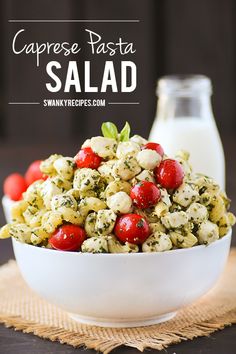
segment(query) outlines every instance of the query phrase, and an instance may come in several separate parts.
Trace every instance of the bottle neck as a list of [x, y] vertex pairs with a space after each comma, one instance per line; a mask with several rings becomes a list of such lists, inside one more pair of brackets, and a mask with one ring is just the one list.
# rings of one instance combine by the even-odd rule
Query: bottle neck
[[157, 107], [157, 114], [158, 120], [164, 120], [164, 121], [181, 118], [198, 118], [205, 121], [210, 121], [214, 120], [212, 109], [211, 100], [210, 95], [205, 94], [194, 96], [186, 96], [164, 95], [159, 95]]

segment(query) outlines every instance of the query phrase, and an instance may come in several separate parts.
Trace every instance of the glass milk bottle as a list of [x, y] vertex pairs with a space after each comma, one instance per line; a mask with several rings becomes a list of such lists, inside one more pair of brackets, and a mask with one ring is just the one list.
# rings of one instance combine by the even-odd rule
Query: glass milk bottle
[[222, 188], [225, 188], [225, 164], [223, 148], [214, 118], [211, 105], [211, 98], [212, 90], [210, 78], [200, 75], [167, 76], [160, 79], [158, 83], [157, 93], [159, 97], [157, 108], [157, 115], [150, 133], [149, 140], [160, 143], [164, 148], [167, 155], [173, 157], [178, 150], [183, 149], [190, 152], [190, 161], [195, 172], [199, 172], [214, 178], [218, 182]]

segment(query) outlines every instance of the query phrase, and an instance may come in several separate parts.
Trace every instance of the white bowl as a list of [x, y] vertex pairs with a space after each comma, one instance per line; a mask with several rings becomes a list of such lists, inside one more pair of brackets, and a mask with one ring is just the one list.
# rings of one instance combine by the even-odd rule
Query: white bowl
[[4, 195], [2, 199], [2, 204], [5, 217], [7, 223], [10, 223], [12, 218], [11, 217], [11, 208], [12, 206], [15, 202], [5, 195]]
[[180, 249], [159, 253], [107, 254], [97, 254], [57, 251], [33, 246], [21, 243], [13, 239], [13, 246], [17, 262], [24, 279], [33, 290], [48, 301], [59, 306], [70, 314], [73, 319], [83, 323], [107, 327], [134, 327], [154, 324], [165, 321], [173, 317], [178, 310], [196, 300], [212, 288], [223, 271], [229, 252], [231, 237], [231, 230], [225, 237], [207, 246], [202, 245], [187, 249]]

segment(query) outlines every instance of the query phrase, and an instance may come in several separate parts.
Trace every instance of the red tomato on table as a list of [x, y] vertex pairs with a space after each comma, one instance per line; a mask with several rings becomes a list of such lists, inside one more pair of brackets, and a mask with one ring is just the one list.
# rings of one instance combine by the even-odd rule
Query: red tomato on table
[[52, 235], [49, 240], [49, 244], [55, 249], [65, 251], [79, 251], [83, 242], [86, 238], [86, 234], [84, 229], [76, 225], [69, 224], [65, 224], [56, 229], [56, 230]]
[[126, 214], [120, 217], [119, 217], [116, 223], [114, 230], [114, 232], [116, 236], [120, 241], [124, 243], [127, 242], [138, 245], [138, 244], [142, 244], [147, 239], [150, 234], [150, 231], [149, 226], [145, 218], [138, 214]]
[[11, 174], [6, 178], [4, 182], [3, 187], [4, 194], [10, 198], [12, 200], [17, 201], [21, 199], [22, 197], [22, 193], [26, 191], [27, 187], [27, 186], [26, 182], [23, 176], [18, 173], [15, 173]]

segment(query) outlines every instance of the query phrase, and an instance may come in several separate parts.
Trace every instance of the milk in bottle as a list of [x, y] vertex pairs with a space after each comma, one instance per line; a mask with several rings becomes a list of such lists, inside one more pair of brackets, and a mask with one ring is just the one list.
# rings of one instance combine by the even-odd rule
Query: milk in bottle
[[190, 161], [195, 172], [199, 172], [214, 178], [218, 182], [222, 188], [225, 188], [225, 164], [223, 148], [212, 111], [210, 97], [212, 92], [210, 79], [201, 75], [194, 75], [190, 76], [167, 76], [159, 79], [157, 93], [159, 97], [157, 108], [157, 115], [150, 133], [149, 140], [160, 143], [164, 148], [166, 154], [173, 157], [178, 150], [183, 149], [190, 152]]

